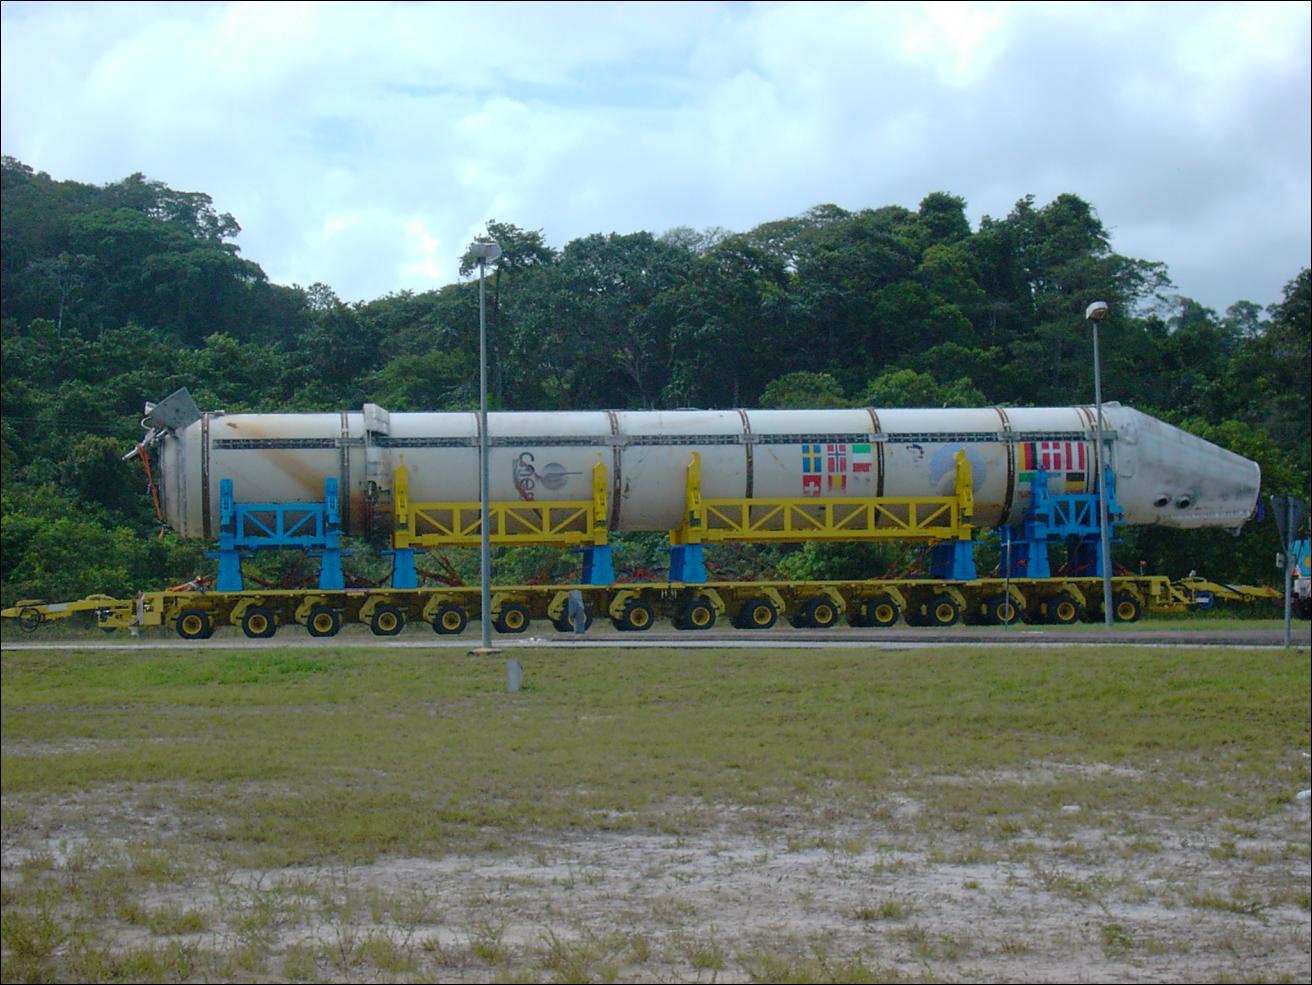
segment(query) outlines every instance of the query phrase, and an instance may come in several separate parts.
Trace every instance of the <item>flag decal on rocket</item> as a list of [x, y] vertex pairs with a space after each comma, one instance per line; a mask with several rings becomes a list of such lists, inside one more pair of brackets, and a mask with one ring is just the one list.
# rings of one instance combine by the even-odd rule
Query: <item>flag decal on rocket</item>
[[846, 490], [848, 456], [846, 444], [827, 444], [826, 449], [826, 457], [828, 488], [830, 492]]
[[1084, 490], [1087, 472], [1086, 447], [1084, 442], [1068, 441], [1045, 441], [1020, 444], [1020, 468], [1018, 478], [1021, 482], [1033, 483], [1035, 470], [1042, 469], [1061, 478], [1066, 492], [1080, 492]]
[[[860, 471], [869, 471], [870, 459], [869, 446], [855, 446], [851, 457], [847, 445], [843, 443], [823, 444], [802, 444], [802, 491], [804, 496], [820, 496], [823, 489], [832, 492], [846, 492], [850, 457], [853, 472]], [[865, 447], [865, 468], [859, 468], [860, 460], [855, 449]]]
[[821, 448], [820, 444], [802, 444], [802, 491], [804, 496], [819, 496], [821, 492], [822, 459]]
[[871, 444], [854, 444], [851, 449], [851, 471], [855, 474], [871, 472], [873, 467], [873, 453]]

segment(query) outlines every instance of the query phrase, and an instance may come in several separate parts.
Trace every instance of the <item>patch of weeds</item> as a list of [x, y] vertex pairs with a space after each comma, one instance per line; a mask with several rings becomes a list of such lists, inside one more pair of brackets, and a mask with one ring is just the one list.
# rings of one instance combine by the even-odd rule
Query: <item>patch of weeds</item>
[[870, 872], [875, 875], [884, 874], [895, 874], [903, 872], [911, 867], [911, 863], [904, 859], [896, 858], [886, 858], [877, 860], [870, 864]]
[[1128, 883], [1122, 887], [1119, 895], [1122, 900], [1132, 903], [1142, 903], [1146, 902], [1152, 898], [1153, 894], [1148, 886], [1138, 883]]
[[1022, 836], [1027, 830], [1027, 826], [1021, 821], [1015, 818], [1009, 817], [996, 821], [991, 826], [993, 835], [999, 839], [1008, 840]]
[[318, 964], [313, 947], [303, 943], [294, 943], [288, 946], [283, 956], [283, 977], [289, 981], [302, 982], [307, 982], [316, 980], [318, 976]]
[[1190, 906], [1201, 909], [1207, 909], [1238, 914], [1265, 920], [1264, 911], [1268, 908], [1266, 903], [1257, 899], [1225, 898], [1211, 894], [1195, 894], [1188, 897], [1187, 901]]
[[863, 922], [884, 921], [894, 921], [907, 919], [913, 911], [913, 907], [908, 902], [898, 899], [888, 899], [875, 904], [871, 904], [860, 906], [855, 911], [855, 918]]
[[137, 881], [124, 869], [115, 865], [108, 865], [103, 867], [80, 870], [68, 881], [67, 888], [70, 896], [83, 905], [92, 917], [106, 919], [116, 915], [119, 908], [137, 898], [139, 887]]
[[503, 941], [505, 926], [504, 922], [479, 921], [470, 937], [469, 948], [471, 954], [480, 961], [490, 966], [505, 964], [509, 958], [509, 949]]
[[436, 899], [433, 893], [421, 887], [412, 887], [391, 899], [389, 908], [393, 919], [399, 927], [410, 930], [422, 925], [438, 923], [441, 914], [436, 904]]
[[1139, 836], [1122, 846], [1120, 853], [1122, 857], [1134, 857], [1147, 854], [1158, 854], [1162, 852], [1163, 848], [1161, 841], [1153, 837]]
[[662, 923], [676, 926], [681, 925], [697, 914], [695, 905], [685, 900], [674, 898], [666, 898], [656, 901], [653, 908], [653, 916]]
[[927, 859], [934, 864], [961, 865], [968, 865], [991, 864], [999, 861], [1002, 856], [996, 852], [987, 850], [981, 845], [976, 844], [969, 847], [954, 849], [950, 851], [934, 850], [929, 853]]
[[149, 917], [149, 910], [136, 899], [122, 900], [116, 905], [115, 915], [118, 919], [130, 925], [139, 926], [147, 924]]
[[9, 908], [0, 917], [0, 939], [6, 952], [6, 980], [47, 980], [53, 976], [47, 971], [57, 950], [68, 940], [69, 933], [57, 916], [54, 895], [41, 894], [33, 911]]
[[464, 967], [469, 963], [469, 953], [467, 948], [444, 944], [438, 934], [432, 934], [421, 939], [418, 943], [418, 948], [426, 955], [439, 967], [455, 968]]
[[188, 948], [119, 948], [102, 939], [79, 938], [70, 946], [66, 964], [61, 969], [61, 979], [72, 981], [127, 981], [158, 982], [180, 980], [189, 976], [195, 971], [196, 951]]
[[261, 973], [265, 968], [269, 953], [266, 948], [247, 942], [239, 942], [237, 946], [222, 954], [220, 963], [216, 971], [216, 977], [223, 979], [244, 979], [250, 977], [250, 973]]
[[920, 925], [894, 930], [892, 937], [907, 944], [915, 958], [923, 963], [933, 960], [953, 961], [960, 957], [961, 945], [956, 939], [945, 935], [933, 935]]
[[1119, 923], [1107, 923], [1100, 926], [1100, 936], [1103, 953], [1110, 958], [1123, 956], [1134, 947], [1134, 940], [1131, 934]]
[[345, 922], [339, 922], [332, 926], [332, 938], [321, 947], [320, 952], [326, 961], [333, 965], [342, 975], [347, 976], [351, 969], [360, 962], [359, 952], [360, 938], [356, 928]]
[[1281, 850], [1269, 847], [1255, 847], [1241, 849], [1238, 854], [1243, 861], [1258, 865], [1269, 865], [1281, 863], [1285, 858], [1285, 853]]
[[56, 868], [56, 863], [53, 855], [48, 851], [42, 850], [27, 855], [17, 866], [18, 871], [29, 877], [42, 873], [50, 872]]
[[1055, 870], [1050, 870], [1035, 865], [1034, 871], [1040, 885], [1047, 891], [1074, 901], [1102, 905], [1102, 898], [1110, 886], [1109, 880], [1097, 874], [1086, 878]]
[[278, 927], [282, 925], [284, 916], [279, 893], [276, 888], [264, 889], [258, 885], [243, 894], [245, 898], [237, 902], [235, 910], [228, 921], [244, 945], [265, 950], [273, 944]]
[[776, 983], [783, 985], [811, 985], [815, 983], [838, 983], [861, 985], [896, 982], [901, 978], [895, 969], [868, 964], [864, 954], [854, 955], [839, 961], [830, 960], [822, 947], [814, 950], [818, 952], [809, 958], [773, 953], [746, 953], [736, 955], [736, 959], [743, 968], [750, 981]]
[[543, 936], [543, 952], [541, 960], [542, 967], [553, 972], [564, 982], [582, 982], [613, 979], [617, 969], [609, 968], [604, 970], [595, 968], [603, 956], [596, 942], [588, 939], [571, 940], [563, 939], [549, 928]]
[[624, 936], [624, 955], [626, 962], [630, 964], [641, 965], [646, 963], [651, 959], [652, 953], [650, 941], [642, 934], [633, 933]]
[[206, 931], [209, 926], [209, 917], [204, 911], [191, 908], [184, 908], [170, 905], [158, 908], [148, 914], [145, 923], [152, 933], [160, 936], [194, 934]]
[[106, 853], [102, 847], [95, 846], [88, 842], [81, 842], [70, 850], [66, 850], [65, 859], [65, 869], [70, 872], [78, 873], [94, 869], [102, 862]]
[[684, 956], [694, 970], [701, 972], [707, 971], [717, 974], [725, 968], [725, 954], [718, 941], [713, 935], [703, 940], [693, 940], [686, 943], [682, 949]]
[[1211, 847], [1207, 850], [1209, 855], [1214, 859], [1220, 861], [1234, 860], [1240, 856], [1236, 842], [1232, 840], [1228, 840]]
[[389, 934], [382, 931], [371, 931], [361, 942], [357, 950], [359, 960], [385, 973], [396, 974], [407, 973], [417, 970], [418, 965], [408, 940], [398, 941]]
[[156, 885], [177, 881], [182, 875], [184, 867], [179, 861], [175, 850], [140, 846], [133, 846], [128, 849], [127, 863], [130, 872], [137, 877], [145, 879]]

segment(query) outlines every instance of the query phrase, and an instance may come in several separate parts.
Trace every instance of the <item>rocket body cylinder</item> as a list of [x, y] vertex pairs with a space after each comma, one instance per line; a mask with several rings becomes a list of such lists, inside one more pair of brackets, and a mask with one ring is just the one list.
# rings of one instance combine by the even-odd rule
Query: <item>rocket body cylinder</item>
[[[919, 497], [951, 495], [956, 453], [964, 450], [972, 465], [977, 527], [1018, 524], [1030, 501], [1036, 472], [1044, 470], [1051, 492], [1093, 492], [1093, 410], [1087, 406], [1047, 408], [520, 412], [489, 415], [491, 500], [497, 501], [590, 500], [593, 466], [600, 461], [608, 471], [611, 529], [664, 531], [679, 526], [685, 506], [685, 478], [692, 451], [700, 454], [704, 498]], [[411, 502], [478, 502], [478, 416], [473, 413], [392, 413], [368, 404], [360, 411], [301, 414], [210, 414], [163, 436], [159, 444], [159, 482], [167, 522], [186, 537], [217, 534], [220, 479], [233, 479], [238, 500], [249, 502], [310, 502], [322, 499], [324, 478], [337, 477], [342, 493], [343, 526], [348, 533], [368, 533], [370, 511], [389, 501], [395, 467], [405, 463]], [[1257, 464], [1133, 409], [1105, 403], [1118, 499], [1129, 524], [1237, 528], [1252, 514], [1259, 493], [1260, 473]]]

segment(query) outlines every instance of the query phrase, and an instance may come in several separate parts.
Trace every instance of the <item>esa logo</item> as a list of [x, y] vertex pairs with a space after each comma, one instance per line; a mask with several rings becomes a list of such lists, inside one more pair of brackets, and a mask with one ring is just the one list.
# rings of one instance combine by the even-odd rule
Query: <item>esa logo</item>
[[536, 492], [539, 485], [551, 492], [558, 491], [565, 486], [570, 475], [581, 474], [567, 471], [560, 463], [553, 462], [546, 465], [540, 470], [536, 469], [534, 453], [524, 450], [515, 459], [513, 465], [513, 478], [516, 491], [522, 500], [531, 501], [536, 500]]

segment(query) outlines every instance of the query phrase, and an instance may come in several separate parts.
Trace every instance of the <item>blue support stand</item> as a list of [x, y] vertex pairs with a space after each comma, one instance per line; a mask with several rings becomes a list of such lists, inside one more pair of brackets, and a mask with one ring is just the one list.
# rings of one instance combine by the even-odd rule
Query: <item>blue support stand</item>
[[[219, 563], [218, 574], [215, 587], [218, 592], [238, 592], [244, 590], [244, 582], [241, 564], [243, 554], [235, 549], [222, 549], [216, 552], [206, 552], [206, 557], [217, 557]], [[221, 534], [221, 548], [223, 538]]]
[[381, 552], [384, 556], [389, 555], [393, 558], [391, 580], [391, 587], [398, 589], [414, 589], [419, 587], [418, 575], [415, 563], [415, 557], [419, 552], [411, 548], [401, 548], [393, 550], [385, 550]]
[[1047, 578], [1051, 576], [1047, 539], [1025, 539], [1016, 535], [1016, 528], [1004, 528], [1001, 532], [1001, 549], [1000, 564], [1002, 576], [1010, 578]]
[[964, 581], [974, 580], [977, 576], [974, 553], [974, 545], [972, 541], [952, 541], [934, 544], [931, 548], [931, 577], [938, 579]]
[[704, 557], [704, 544], [688, 544], [686, 545], [672, 545], [670, 549], [670, 561], [669, 581], [687, 584], [701, 584], [707, 582], [707, 575]]
[[[1056, 540], [1074, 544], [1070, 556], [1071, 566], [1081, 575], [1100, 577], [1103, 571], [1100, 544], [1098, 492], [1086, 493], [1052, 494], [1048, 488], [1048, 472], [1041, 469], [1035, 471], [1032, 487], [1032, 502], [1019, 529], [1009, 528], [1002, 531], [1002, 574], [1007, 577], [1051, 578], [1048, 545]], [[1121, 522], [1122, 512], [1116, 499], [1114, 475], [1108, 466], [1103, 477], [1107, 491], [1109, 523], [1114, 527]]]
[[612, 546], [608, 544], [581, 548], [583, 556], [582, 573], [582, 583], [587, 585], [604, 586], [612, 584], [615, 580]]
[[233, 481], [229, 478], [220, 480], [220, 528], [217, 552], [207, 552], [206, 556], [218, 558], [219, 568], [216, 589], [222, 592], [243, 591], [242, 559], [259, 550], [278, 549], [301, 549], [320, 558], [319, 588], [325, 590], [344, 589], [344, 575], [342, 567], [341, 526], [337, 478], [328, 478], [325, 482], [325, 499], [319, 503], [239, 503], [235, 501]]
[[342, 564], [340, 507], [337, 478], [328, 478], [325, 482], [324, 512], [321, 522], [322, 547], [318, 552], [320, 560], [320, 571], [319, 586], [321, 590], [344, 590], [344, 574]]
[[1103, 567], [1100, 537], [1095, 536], [1091, 539], [1084, 539], [1071, 545], [1069, 558], [1071, 570], [1076, 574], [1093, 577], [1103, 577]]

